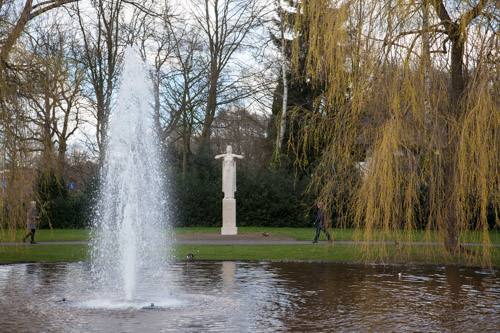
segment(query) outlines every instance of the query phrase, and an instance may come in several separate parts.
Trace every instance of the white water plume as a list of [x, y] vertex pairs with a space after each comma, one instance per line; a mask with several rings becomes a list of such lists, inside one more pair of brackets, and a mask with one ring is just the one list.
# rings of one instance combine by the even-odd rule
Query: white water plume
[[130, 301], [140, 296], [138, 291], [141, 281], [158, 283], [159, 292], [162, 286], [157, 267], [167, 265], [168, 238], [166, 233], [167, 223], [167, 210], [162, 176], [159, 143], [154, 126], [151, 91], [146, 68], [138, 58], [134, 50], [130, 47], [125, 50], [124, 66], [116, 106], [109, 118], [105, 156], [100, 176], [100, 191], [93, 231], [92, 244], [92, 266], [93, 282], [100, 291], [112, 298]]

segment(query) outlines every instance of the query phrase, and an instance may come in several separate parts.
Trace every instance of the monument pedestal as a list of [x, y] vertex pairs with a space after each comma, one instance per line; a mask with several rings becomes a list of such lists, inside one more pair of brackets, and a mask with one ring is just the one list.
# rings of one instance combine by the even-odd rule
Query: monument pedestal
[[237, 235], [236, 218], [236, 200], [233, 198], [229, 198], [227, 199], [223, 199], [223, 208], [222, 217], [223, 221], [222, 222], [221, 235]]

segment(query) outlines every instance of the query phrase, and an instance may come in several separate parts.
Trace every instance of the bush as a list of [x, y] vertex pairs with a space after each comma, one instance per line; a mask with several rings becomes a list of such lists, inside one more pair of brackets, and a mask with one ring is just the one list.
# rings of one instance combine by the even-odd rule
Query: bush
[[[78, 194], [76, 195], [70, 195], [66, 198], [60, 197], [54, 199], [48, 202], [47, 210], [49, 219], [52, 226], [52, 228], [63, 229], [86, 228], [88, 221], [88, 200], [84, 195]], [[47, 225], [44, 227], [48, 227], [48, 223]]]
[[272, 169], [265, 173], [258, 173], [240, 172], [238, 175], [238, 180], [236, 196], [237, 202], [237, 222], [239, 226], [293, 227], [305, 227], [310, 226], [314, 217], [308, 216], [309, 207], [313, 206], [315, 202], [303, 195], [309, 180], [307, 179], [295, 179], [294, 176], [278, 172]]
[[41, 216], [39, 228], [85, 228], [88, 224], [91, 203], [91, 199], [88, 193], [78, 194], [70, 194], [67, 186], [65, 182], [62, 178], [58, 178], [54, 172], [50, 172], [39, 176], [37, 183], [37, 187], [38, 199], [40, 203], [39, 215]]
[[221, 226], [222, 217], [221, 204], [223, 195], [221, 191], [221, 176], [220, 168], [217, 167], [213, 154], [208, 150], [202, 150], [193, 156], [189, 164], [189, 172], [184, 177], [178, 172], [172, 172], [171, 181], [166, 185], [169, 187], [166, 192], [170, 193], [170, 209], [172, 213], [173, 226]]

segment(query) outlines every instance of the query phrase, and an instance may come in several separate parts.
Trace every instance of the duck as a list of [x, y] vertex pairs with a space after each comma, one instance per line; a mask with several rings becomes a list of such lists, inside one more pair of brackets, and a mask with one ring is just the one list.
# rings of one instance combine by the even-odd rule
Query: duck
[[187, 259], [191, 260], [192, 259], [196, 256], [195, 255], [191, 253], [190, 252], [187, 256]]
[[142, 309], [147, 310], [157, 310], [160, 308], [156, 307], [155, 307], [154, 303], [150, 303], [152, 304], [150, 306], [146, 306], [142, 307]]

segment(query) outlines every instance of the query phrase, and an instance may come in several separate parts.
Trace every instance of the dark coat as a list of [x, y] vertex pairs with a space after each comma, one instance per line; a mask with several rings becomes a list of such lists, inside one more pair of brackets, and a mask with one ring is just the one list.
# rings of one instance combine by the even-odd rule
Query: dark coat
[[37, 222], [38, 218], [36, 208], [30, 208], [28, 215], [27, 225], [28, 229], [37, 229]]
[[316, 220], [314, 224], [317, 226], [324, 226], [325, 224], [325, 218], [323, 213], [323, 209], [319, 208], [317, 212], [317, 216]]

